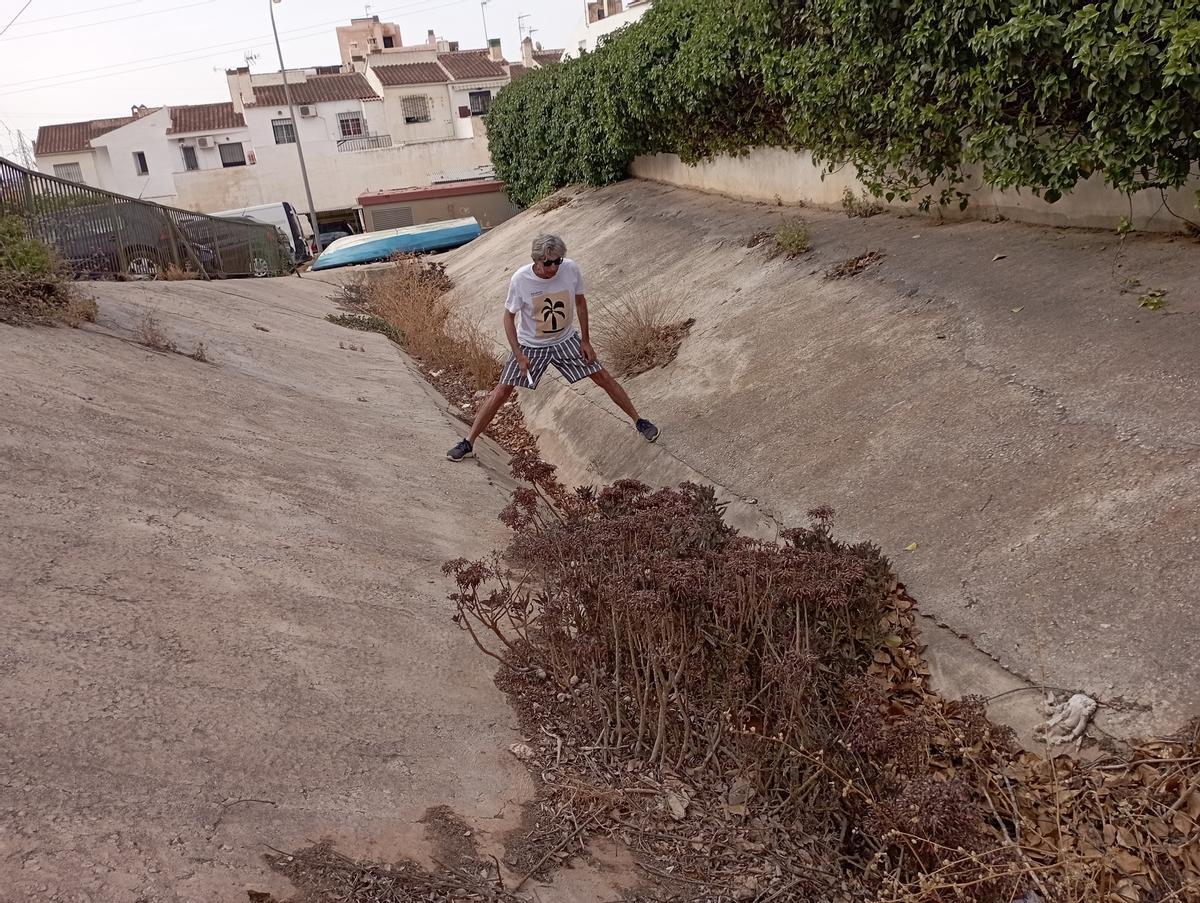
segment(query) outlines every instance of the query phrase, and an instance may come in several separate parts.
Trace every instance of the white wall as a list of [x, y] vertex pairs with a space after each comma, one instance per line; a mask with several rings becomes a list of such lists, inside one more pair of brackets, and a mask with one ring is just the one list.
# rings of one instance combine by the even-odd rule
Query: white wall
[[589, 25], [586, 22], [586, 16], [582, 19], [567, 44], [563, 59], [578, 58], [581, 47], [588, 52], [594, 52], [600, 39], [624, 26], [637, 21], [650, 9], [650, 4], [626, 10], [618, 15], [610, 16]]
[[[446, 84], [431, 84], [384, 88], [387, 129], [396, 144], [404, 143], [447, 139], [459, 136], [456, 127], [457, 109], [451, 107], [450, 90]], [[425, 123], [405, 123], [402, 100], [405, 96], [423, 96], [428, 98], [431, 121]]]
[[452, 114], [454, 118], [456, 135], [463, 138], [474, 136], [484, 137], [486, 135], [481, 116], [459, 117], [458, 113], [459, 107], [470, 107], [470, 93], [475, 91], [490, 90], [494, 100], [504, 86], [508, 83], [507, 79], [493, 79], [474, 82], [455, 82], [451, 84], [450, 99]]
[[[203, 170], [221, 169], [223, 166], [218, 145], [226, 143], [241, 143], [248, 161], [252, 158], [253, 146], [248, 128], [234, 130], [170, 135], [166, 136], [167, 143], [171, 148], [175, 158], [174, 173], [186, 172], [185, 164], [182, 154], [182, 147], [189, 146], [195, 148], [198, 166]], [[207, 137], [213, 139], [209, 148], [201, 148], [198, 144], [199, 137]]]
[[[306, 156], [330, 153], [337, 154], [336, 142], [341, 138], [337, 113], [357, 113], [363, 116], [367, 132], [387, 134], [388, 126], [383, 103], [376, 101], [366, 102], [354, 100], [311, 105], [318, 112], [315, 117], [301, 117], [299, 104], [295, 104], [297, 133], [303, 143]], [[276, 146], [272, 120], [289, 118], [287, 105], [247, 107], [244, 114], [252, 142], [258, 151]], [[291, 148], [294, 155], [295, 149], [290, 144], [277, 146]]]
[[36, 158], [39, 170], [48, 175], [55, 175], [54, 164], [61, 164], [79, 163], [85, 185], [100, 188], [106, 188], [101, 182], [97, 169], [94, 151], [88, 150], [80, 152], [66, 154], [44, 155], [37, 154]]
[[[99, 151], [97, 166], [103, 188], [127, 196], [164, 203], [172, 203], [176, 195], [173, 175], [181, 165], [179, 158], [165, 139], [166, 130], [170, 127], [169, 108], [163, 107], [131, 123], [92, 140], [92, 146]], [[144, 151], [148, 165], [148, 176], [137, 175], [134, 158], [134, 151]]]
[[[381, 149], [338, 153], [310, 153], [305, 145], [310, 180], [317, 211], [356, 207], [358, 197], [365, 192], [426, 185], [443, 176], [465, 177], [491, 166], [486, 142], [473, 140], [449, 140]], [[178, 205], [188, 209], [209, 212], [288, 200], [300, 211], [307, 207], [295, 146], [269, 144], [256, 146], [258, 162], [256, 166], [177, 174], [176, 179], [179, 194]]]
[[[839, 209], [846, 189], [859, 198], [865, 189], [853, 167], [845, 167], [832, 174], [815, 164], [809, 152], [761, 147], [740, 158], [720, 157], [689, 167], [678, 156], [667, 154], [635, 158], [629, 172], [639, 178], [757, 202], [803, 204]], [[1183, 224], [1166, 213], [1158, 192], [1139, 192], [1130, 198], [1107, 187], [1098, 175], [1084, 181], [1053, 205], [1025, 191], [999, 190], [983, 187], [979, 172], [968, 169], [967, 191], [971, 192], [970, 204], [960, 213], [957, 204], [934, 210], [933, 215], [950, 220], [1006, 218], [1011, 220], [1057, 226], [1115, 229], [1122, 217], [1131, 216], [1136, 229], [1167, 232], [1184, 231]], [[1184, 217], [1195, 213], [1200, 180], [1195, 180], [1188, 187], [1166, 194], [1171, 209]], [[907, 204], [896, 202], [891, 207], [908, 210], [917, 209], [917, 201]]]

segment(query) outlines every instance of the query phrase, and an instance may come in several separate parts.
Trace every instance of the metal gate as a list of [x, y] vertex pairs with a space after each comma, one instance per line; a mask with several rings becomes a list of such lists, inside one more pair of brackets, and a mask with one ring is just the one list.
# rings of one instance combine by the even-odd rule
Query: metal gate
[[292, 270], [290, 247], [277, 228], [244, 219], [219, 218], [146, 202], [29, 170], [0, 158], [0, 217], [18, 217], [28, 234], [53, 248], [63, 269], [79, 277], [156, 278], [172, 267], [205, 278], [284, 275]]

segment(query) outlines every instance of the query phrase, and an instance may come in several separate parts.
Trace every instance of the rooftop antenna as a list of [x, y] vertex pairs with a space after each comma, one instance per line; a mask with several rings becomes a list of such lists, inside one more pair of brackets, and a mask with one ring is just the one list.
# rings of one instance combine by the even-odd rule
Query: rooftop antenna
[[519, 39], [523, 40], [526, 35], [526, 31], [527, 27], [524, 21], [532, 17], [532, 14], [524, 14], [518, 16], [518, 29]]
[[260, 58], [259, 54], [253, 51], [247, 51], [244, 55], [244, 59], [247, 69]]

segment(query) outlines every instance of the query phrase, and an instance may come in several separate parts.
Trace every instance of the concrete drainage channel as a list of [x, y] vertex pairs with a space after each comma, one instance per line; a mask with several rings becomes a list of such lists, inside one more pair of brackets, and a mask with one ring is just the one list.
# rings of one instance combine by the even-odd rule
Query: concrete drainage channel
[[[464, 316], [485, 326], [503, 349], [496, 298], [510, 272], [526, 260], [532, 233], [560, 233], [586, 276], [595, 320], [609, 304], [636, 292], [676, 299], [696, 323], [673, 363], [627, 381], [636, 404], [665, 429], [659, 446], [646, 447], [599, 393], [550, 380], [520, 400], [545, 455], [572, 485], [631, 477], [656, 486], [691, 478], [723, 487], [734, 523], [760, 537], [804, 521], [809, 507], [830, 504], [841, 536], [880, 543], [921, 605], [932, 668], [942, 690], [997, 696], [996, 716], [1028, 731], [1045, 717], [1038, 688], [1047, 687], [1060, 702], [1082, 692], [1099, 701], [1097, 736], [1155, 736], [1175, 731], [1200, 709], [1200, 665], [1185, 638], [1200, 629], [1199, 615], [1185, 589], [1199, 581], [1200, 421], [1178, 412], [1200, 410], [1199, 319], [1148, 314], [1120, 286], [1133, 277], [1170, 293], [1184, 313], [1200, 303], [1189, 283], [1200, 249], [1186, 242], [984, 223], [937, 226], [924, 218], [881, 215], [864, 220], [833, 213], [757, 205], [633, 180], [579, 194], [541, 216], [519, 216], [447, 258]], [[813, 250], [793, 259], [773, 258], [752, 239], [798, 214], [807, 221]], [[835, 279], [827, 275], [868, 248], [878, 253], [871, 268]], [[1133, 390], [1150, 359], [1160, 375], [1153, 394]], [[1066, 360], [1065, 347], [1093, 349]]]

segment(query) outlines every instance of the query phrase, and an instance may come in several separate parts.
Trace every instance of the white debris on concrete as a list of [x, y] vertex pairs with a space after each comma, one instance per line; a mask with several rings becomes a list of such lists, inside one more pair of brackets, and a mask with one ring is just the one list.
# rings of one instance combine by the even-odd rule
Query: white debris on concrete
[[1046, 707], [1049, 717], [1035, 732], [1035, 736], [1053, 745], [1065, 745], [1073, 742], [1080, 743], [1085, 732], [1098, 707], [1098, 703], [1087, 695], [1079, 693], [1060, 703], [1055, 703], [1053, 695], [1047, 698]]
[[537, 754], [529, 745], [521, 743], [514, 743], [509, 748], [509, 752], [518, 759], [525, 762], [531, 761], [536, 758]]

